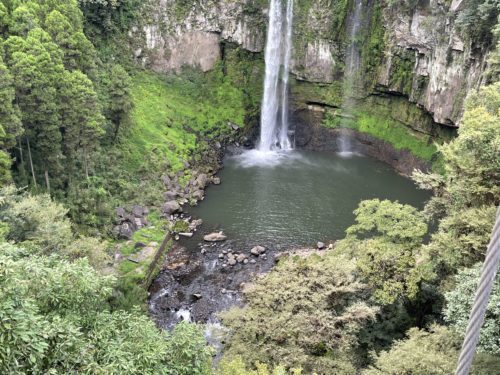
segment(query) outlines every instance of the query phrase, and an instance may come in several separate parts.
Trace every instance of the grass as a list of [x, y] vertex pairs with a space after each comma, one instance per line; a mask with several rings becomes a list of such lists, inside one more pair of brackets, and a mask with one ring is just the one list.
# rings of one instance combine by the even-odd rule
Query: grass
[[121, 150], [125, 159], [125, 168], [135, 172], [144, 167], [145, 160], [156, 162], [168, 162], [171, 170], [175, 172], [183, 168], [183, 164], [204, 147], [202, 138], [212, 139], [229, 131], [228, 122], [243, 126], [244, 120], [243, 95], [240, 90], [231, 85], [215, 72], [205, 75], [201, 73], [182, 78], [173, 76], [168, 77], [150, 72], [140, 71], [133, 78], [132, 97], [134, 107], [131, 114], [131, 125], [128, 131], [121, 139]]
[[137, 263], [129, 260], [127, 258], [136, 254], [142, 250], [142, 248], [134, 248], [135, 242], [143, 242], [147, 244], [153, 241], [157, 243], [155, 250], [158, 250], [165, 237], [167, 231], [166, 226], [167, 222], [161, 218], [158, 212], [152, 211], [147, 218], [150, 225], [140, 229], [134, 233], [130, 245], [123, 241], [120, 250], [125, 259], [120, 263], [117, 269], [119, 277], [119, 281], [118, 285], [119, 295], [116, 299], [115, 304], [118, 308], [129, 309], [135, 306], [143, 306], [144, 302], [147, 297], [147, 292], [142, 285], [156, 253]]

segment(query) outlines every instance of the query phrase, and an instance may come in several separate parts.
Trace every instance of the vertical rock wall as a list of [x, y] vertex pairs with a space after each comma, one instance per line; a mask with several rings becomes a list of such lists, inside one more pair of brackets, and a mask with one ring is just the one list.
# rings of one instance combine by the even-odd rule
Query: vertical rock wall
[[[485, 69], [488, 46], [479, 47], [463, 39], [454, 23], [456, 13], [463, 5], [461, 0], [421, 0], [411, 9], [403, 0], [400, 6], [390, 7], [378, 0], [365, 0], [361, 31], [358, 42], [361, 53], [361, 70], [358, 90], [353, 94], [363, 105], [372, 103], [392, 105], [395, 101], [402, 110], [400, 115], [394, 113], [395, 119], [423, 132], [432, 133], [432, 122], [448, 127], [459, 127], [463, 101], [468, 91], [479, 86]], [[229, 43], [262, 58], [267, 22], [267, 0], [146, 0], [143, 9], [143, 16], [129, 32], [130, 45], [138, 63], [159, 72], [179, 72], [186, 66], [208, 71], [214, 68], [219, 61], [224, 60], [224, 45]], [[297, 0], [295, 4], [292, 73], [296, 80], [292, 90], [297, 107], [306, 106], [308, 102], [335, 108], [342, 106], [342, 81], [347, 44], [346, 21], [354, 2], [349, 0]], [[406, 109], [401, 106], [401, 97], [405, 97]], [[420, 116], [414, 116], [415, 110], [422, 112]], [[408, 112], [413, 113], [408, 121]]]

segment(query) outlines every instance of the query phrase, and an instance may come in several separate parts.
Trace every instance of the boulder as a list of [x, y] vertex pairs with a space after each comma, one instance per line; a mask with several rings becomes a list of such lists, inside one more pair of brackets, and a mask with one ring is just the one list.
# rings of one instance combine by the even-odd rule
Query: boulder
[[184, 237], [191, 238], [193, 235], [193, 233], [187, 232], [183, 232], [179, 233], [179, 235]]
[[174, 200], [173, 200], [165, 203], [162, 208], [163, 213], [167, 215], [170, 215], [177, 212], [181, 212], [182, 210], [178, 202]]
[[202, 200], [204, 197], [204, 191], [202, 190], [195, 190], [191, 195], [192, 198], [196, 200]]
[[198, 226], [202, 225], [203, 221], [202, 219], [196, 219], [198, 220], [194, 220], [189, 223], [189, 229], [191, 230], [195, 230]]
[[245, 258], [246, 260], [246, 255], [244, 254], [240, 254], [236, 256], [236, 259], [238, 263], [240, 263], [244, 262]]
[[144, 247], [139, 254], [138, 254], [136, 259], [140, 262], [150, 258], [154, 256], [156, 250], [154, 249], [156, 248], [151, 247], [147, 246], [149, 247]]
[[198, 186], [203, 189], [204, 188], [205, 188], [208, 182], [208, 178], [206, 174], [202, 173], [197, 177], [196, 182], [197, 186]]
[[119, 207], [117, 208], [116, 209], [116, 213], [119, 218], [124, 218], [126, 216], [126, 212], [124, 208], [123, 207]]
[[175, 200], [179, 195], [177, 191], [171, 190], [168, 191], [164, 194], [166, 200], [169, 201]]
[[228, 264], [231, 266], [233, 266], [237, 264], [237, 260], [234, 258], [229, 258], [228, 260]]
[[119, 226], [118, 234], [118, 237], [124, 239], [131, 239], [133, 235], [134, 231], [131, 224], [127, 222], [123, 223]]
[[161, 177], [163, 182], [166, 186], [169, 186], [171, 183], [172, 182], [171, 178], [167, 175], [164, 175]]
[[219, 177], [213, 177], [212, 180], [213, 184], [216, 185], [220, 185], [221, 181]]
[[319, 241], [318, 243], [317, 241], [317, 249], [321, 250], [325, 248], [325, 243]]
[[204, 236], [204, 241], [211, 242], [216, 242], [223, 241], [227, 239], [227, 236], [224, 235], [222, 231], [220, 232], [215, 232], [208, 234]]
[[139, 217], [139, 218], [144, 216], [144, 208], [138, 205], [134, 205], [132, 209], [132, 213], [135, 217]]
[[258, 256], [262, 254], [266, 251], [265, 247], [261, 246], [254, 246], [250, 251], [252, 255]]
[[143, 219], [141, 218], [134, 218], [133, 222], [136, 228], [138, 228], [138, 229], [143, 227], [144, 226], [145, 226], [143, 222]]

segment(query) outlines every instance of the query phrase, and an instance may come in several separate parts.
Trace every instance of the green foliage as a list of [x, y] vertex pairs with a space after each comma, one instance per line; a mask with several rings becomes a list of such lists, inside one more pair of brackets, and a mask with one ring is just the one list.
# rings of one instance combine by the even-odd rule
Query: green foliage
[[[443, 375], [455, 373], [459, 352], [462, 342], [460, 338], [449, 328], [434, 324], [428, 329], [411, 328], [407, 333], [408, 339], [397, 341], [390, 350], [374, 355], [374, 364], [362, 372], [362, 375]], [[471, 371], [471, 375], [486, 375], [497, 373], [500, 368], [500, 360], [496, 357], [479, 353], [475, 357]]]
[[137, 12], [141, 3], [141, 0], [78, 0], [79, 5], [85, 16], [88, 32], [94, 35], [94, 37], [99, 36], [104, 38], [109, 37], [118, 32], [126, 31], [131, 22], [138, 16]]
[[411, 206], [391, 202], [387, 200], [381, 201], [377, 199], [362, 201], [359, 206], [354, 212], [356, 216], [356, 223], [345, 231], [349, 237], [351, 235], [363, 238], [372, 237], [380, 237], [384, 240], [398, 244], [409, 245], [415, 245], [420, 243], [427, 231], [427, 227], [423, 215]]
[[384, 48], [385, 48], [385, 31], [382, 20], [382, 7], [380, 3], [374, 4], [370, 21], [370, 26], [367, 30], [367, 35], [363, 37], [364, 41], [361, 48], [361, 62], [363, 66], [364, 76], [365, 83], [370, 86], [374, 84], [376, 79], [377, 74], [382, 61]]
[[357, 259], [357, 266], [361, 274], [374, 289], [374, 299], [384, 304], [390, 304], [401, 298], [414, 299], [419, 292], [419, 284], [423, 277], [425, 271], [416, 265], [419, 254], [419, 247], [427, 231], [427, 226], [423, 215], [414, 208], [407, 205], [374, 199], [367, 201], [362, 201], [356, 211], [356, 224], [347, 229], [347, 237], [339, 246], [339, 248]]
[[114, 129], [108, 132], [113, 135], [113, 141], [117, 138], [122, 124], [127, 124], [128, 120], [127, 116], [132, 108], [131, 93], [130, 95], [132, 81], [130, 77], [123, 67], [117, 64], [112, 65], [108, 74], [104, 75], [105, 80], [104, 85], [108, 100], [106, 113], [108, 118], [112, 122]]
[[390, 118], [374, 113], [360, 111], [356, 113], [356, 119], [345, 119], [332, 116], [326, 116], [323, 125], [330, 128], [343, 127], [348, 127], [370, 135], [389, 143], [397, 149], [408, 149], [412, 154], [425, 161], [433, 162], [436, 158], [437, 147], [429, 141], [429, 137], [425, 137], [412, 131], [406, 126]]
[[453, 272], [453, 270], [462, 267], [469, 267], [483, 259], [486, 251], [495, 217], [496, 208], [493, 206], [481, 206], [479, 207], [467, 208], [457, 211], [453, 210], [445, 217], [440, 221], [438, 231], [433, 234], [431, 242], [423, 247], [423, 252], [428, 260], [434, 265], [437, 278], [441, 277], [445, 273]]
[[[115, 276], [105, 276], [97, 271], [106, 265], [107, 256], [103, 245], [97, 239], [75, 238], [71, 232], [65, 209], [44, 195], [17, 194], [14, 188], [3, 188], [0, 200], [2, 220], [0, 246], [0, 373], [95, 373], [118, 374], [129, 373], [189, 375], [194, 374], [208, 374], [210, 369], [211, 350], [207, 347], [201, 329], [194, 325], [183, 324], [177, 327], [172, 334], [161, 333], [149, 318], [136, 310], [111, 312], [111, 301], [115, 295], [116, 281]], [[16, 245], [5, 242], [5, 238], [16, 241]]]
[[[445, 320], [452, 325], [453, 328], [463, 336], [465, 332], [469, 319], [470, 313], [479, 281], [481, 272], [481, 264], [477, 264], [472, 268], [461, 270], [455, 277], [456, 287], [450, 292], [446, 293], [446, 300], [447, 304], [444, 313]], [[486, 312], [484, 324], [482, 325], [478, 348], [481, 351], [495, 355], [500, 354], [500, 279], [497, 277], [491, 294]]]
[[[377, 309], [365, 304], [367, 286], [356, 279], [354, 264], [330, 253], [321, 257], [313, 255], [305, 259], [290, 259], [282, 261], [272, 272], [259, 278], [251, 285], [244, 290], [247, 306], [234, 308], [222, 314], [223, 322], [231, 331], [232, 335], [225, 353], [226, 358], [241, 356], [247, 365], [258, 362], [271, 363], [284, 363], [288, 367], [301, 367], [307, 372], [327, 373], [332, 371], [340, 374], [355, 372], [356, 362], [351, 356], [352, 350], [356, 345], [356, 334], [363, 325], [374, 318]], [[287, 287], [283, 289], [283, 280], [287, 280]]]
[[286, 374], [295, 375], [299, 375], [303, 372], [299, 369], [293, 369], [289, 372], [282, 366], [277, 366], [271, 369], [265, 364], [259, 363], [255, 363], [256, 370], [249, 370], [242, 359], [242, 358], [238, 356], [230, 360], [227, 358], [223, 358], [219, 364], [216, 371], [216, 375], [288, 375]]
[[494, 39], [496, 44], [494, 49], [490, 53], [488, 61], [489, 66], [486, 72], [486, 76], [488, 83], [492, 83], [500, 81], [500, 15], [496, 25], [493, 30]]
[[460, 339], [445, 327], [434, 325], [429, 331], [413, 328], [408, 331], [408, 339], [396, 342], [390, 350], [382, 352], [374, 357], [374, 365], [369, 368], [361, 373], [364, 375], [445, 375], [453, 373], [455, 369], [458, 357], [458, 353], [461, 343]]
[[[1, 51], [4, 49], [0, 47], [0, 151], [0, 186], [11, 182], [10, 170], [11, 162], [10, 157], [7, 153], [8, 149], [14, 146], [17, 138], [22, 132], [19, 109], [15, 102], [15, 92], [13, 78], [3, 60]], [[1, 37], [0, 42], [2, 42]]]
[[497, 21], [500, 9], [497, 2], [494, 0], [473, 0], [467, 2], [458, 13], [456, 20], [456, 24], [464, 36], [479, 44], [488, 45], [491, 41], [492, 37], [491, 32]]
[[452, 203], [461, 207], [470, 205], [497, 204], [500, 200], [500, 129], [497, 125], [500, 121], [500, 82], [481, 88], [477, 93], [472, 93], [467, 100], [466, 108], [459, 131], [459, 138], [439, 148], [446, 160], [446, 174], [451, 182], [448, 186], [448, 191]]
[[427, 212], [441, 218], [438, 230], [432, 237], [431, 242], [423, 248], [427, 259], [432, 264], [438, 279], [443, 279], [447, 275], [455, 273], [456, 268], [469, 267], [482, 260], [488, 243], [495, 215], [496, 207], [500, 201], [500, 192], [499, 188], [500, 132], [498, 127], [500, 102], [500, 84], [496, 83], [482, 88], [476, 93], [472, 93], [467, 100], [465, 111], [458, 137], [449, 143], [440, 147], [443, 156], [446, 176], [439, 179], [432, 175], [418, 174], [416, 178], [420, 185], [434, 188], [436, 195], [427, 206]]
[[145, 153], [155, 164], [168, 162], [173, 172], [183, 168], [183, 161], [188, 160], [197, 152], [201, 152], [204, 143], [198, 140], [199, 135], [205, 135], [210, 138], [229, 132], [228, 121], [242, 126], [244, 121], [244, 114], [242, 93], [217, 73], [207, 77], [194, 73], [190, 80], [178, 77], [170, 77], [166, 78], [150, 73], [142, 72], [135, 75], [132, 91], [134, 108], [132, 112], [132, 125], [129, 131], [121, 140], [121, 149], [126, 160], [126, 168], [130, 170], [136, 170], [142, 166]]
[[183, 375], [203, 375], [211, 373], [211, 350], [207, 348], [201, 327], [183, 322], [176, 325], [167, 342], [167, 352], [168, 354], [166, 366], [168, 373]]
[[54, 202], [46, 195], [17, 194], [16, 190], [10, 186], [1, 190], [2, 202], [0, 209], [2, 213], [2, 221], [7, 224], [9, 228], [8, 239], [43, 252], [47, 254], [60, 251], [72, 241], [73, 237], [70, 221], [66, 218], [67, 210], [60, 204]]

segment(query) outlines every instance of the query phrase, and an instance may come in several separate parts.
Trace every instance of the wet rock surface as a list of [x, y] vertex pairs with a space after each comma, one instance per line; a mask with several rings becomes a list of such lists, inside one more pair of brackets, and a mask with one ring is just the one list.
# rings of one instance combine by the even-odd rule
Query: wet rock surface
[[[235, 244], [230, 238], [224, 242], [209, 243], [195, 242], [200, 240], [201, 234], [195, 234], [197, 238], [176, 242], [168, 254], [161, 272], [152, 285], [150, 289], [149, 307], [151, 315], [160, 327], [168, 329], [180, 321], [185, 320], [199, 322], [215, 321], [217, 312], [230, 308], [235, 305], [242, 305], [242, 299], [241, 290], [243, 285], [248, 282], [257, 274], [269, 271], [275, 264], [274, 256], [257, 256], [251, 254], [252, 244], [235, 248]], [[274, 254], [278, 249], [266, 247], [266, 253]]]
[[424, 171], [430, 170], [430, 165], [416, 157], [408, 149], [397, 149], [389, 143], [364, 133], [359, 132], [355, 130], [346, 128], [336, 128], [332, 129], [321, 126], [324, 114], [310, 110], [301, 110], [294, 113], [294, 117], [295, 137], [297, 148], [314, 151], [339, 151], [339, 138], [343, 136], [349, 138], [351, 143], [352, 151], [369, 156], [386, 163], [392, 167], [401, 174], [406, 176], [410, 176], [415, 168]]

